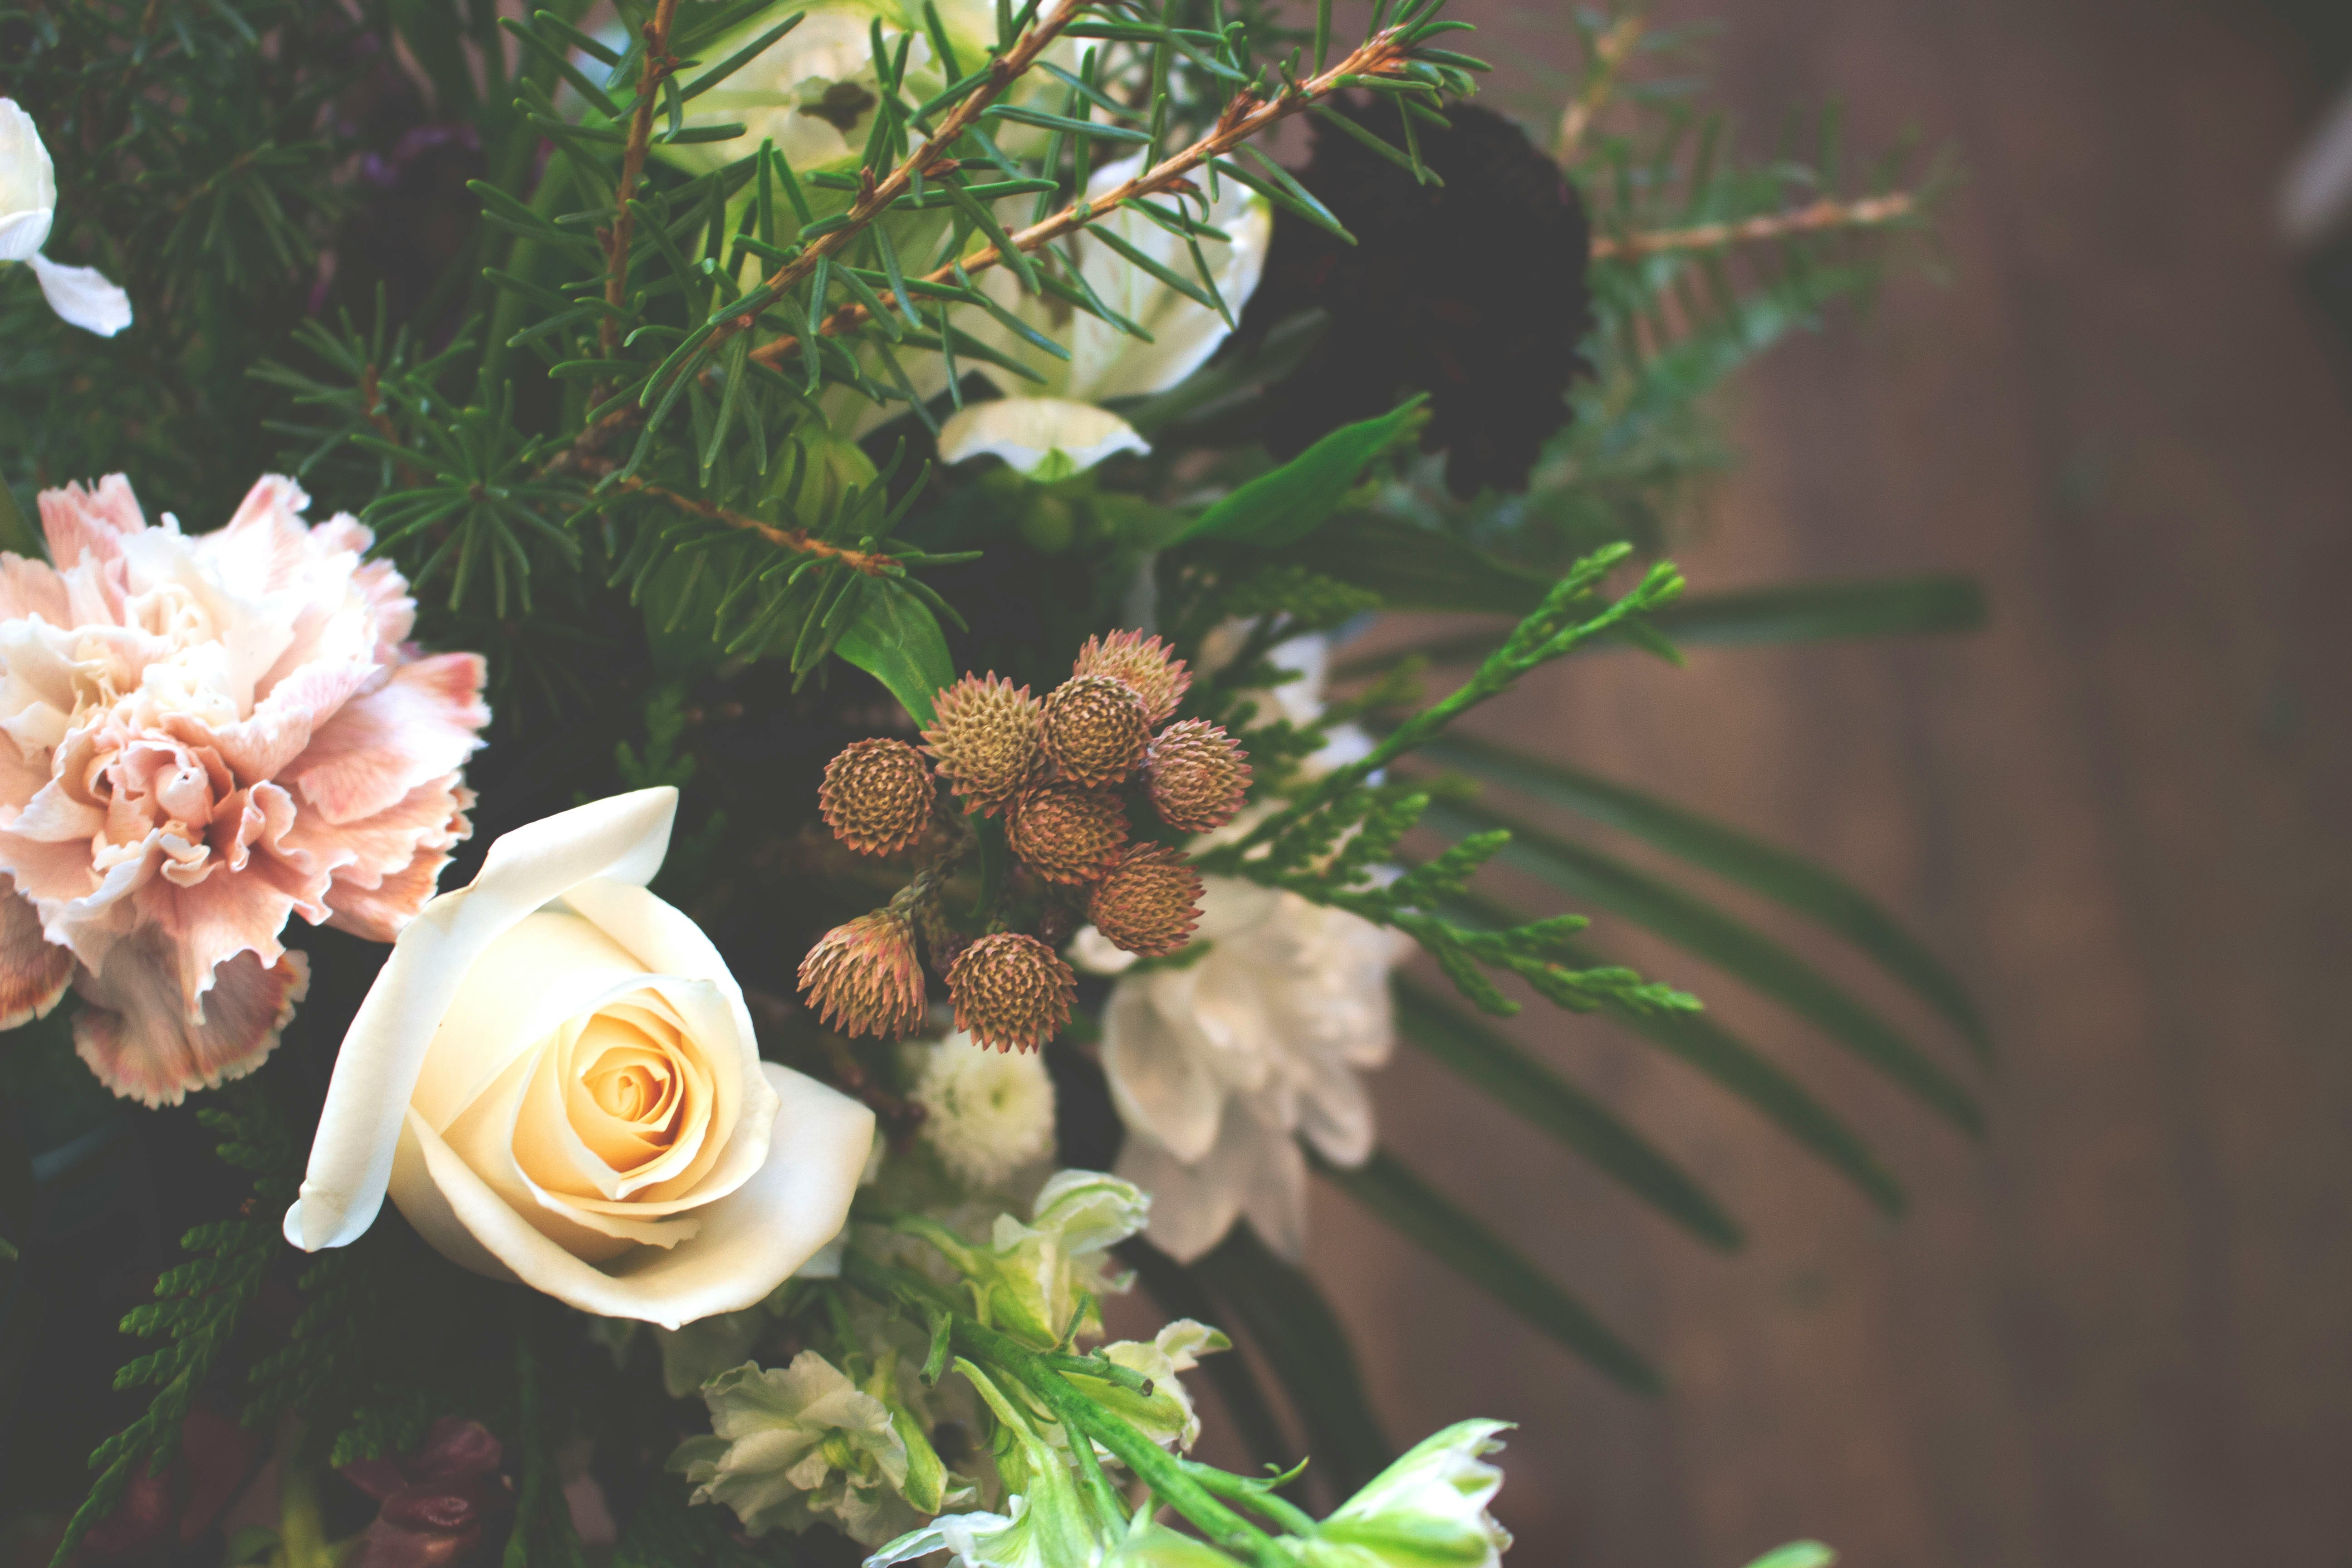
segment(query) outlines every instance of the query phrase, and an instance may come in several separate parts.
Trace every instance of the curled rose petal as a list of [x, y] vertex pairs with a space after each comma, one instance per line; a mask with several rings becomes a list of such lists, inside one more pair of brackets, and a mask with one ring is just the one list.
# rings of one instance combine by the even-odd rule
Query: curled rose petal
[[872, 1143], [869, 1109], [789, 1068], [761, 1061], [743, 995], [719, 953], [692, 921], [646, 889], [667, 848], [677, 793], [658, 788], [593, 803], [501, 837], [472, 885], [433, 900], [404, 930], [342, 1044], [300, 1196], [285, 1219], [288, 1239], [309, 1249], [346, 1244], [367, 1228], [388, 1192], [420, 1235], [451, 1259], [496, 1278], [520, 1280], [588, 1312], [674, 1326], [756, 1303], [838, 1234]]

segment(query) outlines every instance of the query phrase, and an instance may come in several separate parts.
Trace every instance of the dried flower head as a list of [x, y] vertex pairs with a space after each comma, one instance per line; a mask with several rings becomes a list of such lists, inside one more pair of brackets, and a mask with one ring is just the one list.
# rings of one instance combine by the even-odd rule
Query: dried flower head
[[1002, 1050], [1036, 1050], [1066, 1022], [1076, 992], [1074, 972], [1058, 955], [1034, 937], [1016, 932], [999, 932], [979, 938], [964, 950], [949, 972], [948, 984], [957, 1027], [969, 1033], [979, 1046]]
[[923, 731], [925, 748], [937, 763], [938, 772], [964, 800], [965, 812], [993, 815], [1026, 784], [1037, 770], [1040, 754], [1040, 705], [1026, 689], [992, 674], [983, 679], [968, 674], [936, 697], [934, 724]]
[[1123, 680], [1144, 700], [1148, 725], [1156, 727], [1171, 718], [1192, 681], [1184, 662], [1176, 658], [1158, 637], [1148, 638], [1139, 631], [1119, 629], [1104, 637], [1090, 637], [1072, 667], [1075, 676], [1104, 675]]
[[1123, 803], [1115, 792], [1058, 782], [1035, 786], [1021, 794], [1006, 816], [1006, 837], [1013, 853], [1036, 874], [1055, 883], [1081, 883], [1098, 876], [1128, 839], [1128, 826]]
[[887, 737], [853, 742], [826, 765], [818, 797], [821, 816], [835, 836], [858, 852], [872, 855], [895, 855], [912, 847], [925, 834], [937, 796], [929, 766], [920, 752], [906, 742]]
[[1165, 956], [1184, 948], [1200, 919], [1204, 885], [1202, 877], [1178, 852], [1160, 845], [1139, 845], [1129, 847], [1092, 890], [1087, 913], [1098, 931], [1118, 947], [1141, 956]]
[[1151, 742], [1145, 766], [1147, 789], [1156, 812], [1171, 826], [1188, 832], [1207, 832], [1223, 826], [1240, 811], [1252, 778], [1246, 752], [1223, 728], [1201, 720], [1187, 720], [1169, 727]]
[[1055, 689], [1045, 698], [1042, 714], [1044, 748], [1063, 778], [1089, 787], [1123, 780], [1141, 762], [1150, 740], [1150, 727], [1144, 700], [1126, 680], [1108, 675], [1076, 675]]
[[924, 983], [918, 957], [913, 926], [908, 918], [886, 907], [827, 931], [803, 960], [798, 977], [800, 987], [826, 1025], [845, 1035], [870, 1034], [891, 1039], [909, 1034], [922, 1022], [925, 1009]]

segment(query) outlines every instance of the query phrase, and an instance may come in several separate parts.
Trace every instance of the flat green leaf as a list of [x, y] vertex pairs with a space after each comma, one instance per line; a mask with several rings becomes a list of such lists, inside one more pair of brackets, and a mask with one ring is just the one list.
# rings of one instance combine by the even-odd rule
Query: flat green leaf
[[1329, 517], [1366, 466], [1423, 423], [1425, 395], [1418, 395], [1387, 414], [1334, 430], [1285, 465], [1244, 484], [1209, 508], [1178, 541], [1226, 540], [1273, 549], [1300, 541]]
[[1984, 1133], [1984, 1116], [1971, 1094], [1901, 1035], [1823, 975], [1763, 934], [1676, 888], [1588, 847], [1510, 818], [1478, 802], [1449, 802], [1431, 806], [1423, 823], [1439, 833], [1459, 837], [1501, 826], [1513, 834], [1496, 861], [1542, 879], [1574, 898], [1588, 900], [1657, 932], [1795, 1011], [1974, 1137]]
[[1351, 1494], [1384, 1468], [1396, 1456], [1369, 1403], [1347, 1334], [1318, 1287], [1305, 1273], [1275, 1255], [1244, 1221], [1237, 1223], [1220, 1246], [1191, 1265], [1191, 1271], [1229, 1311], [1229, 1316], [1255, 1342], [1297, 1411], [1317, 1471], [1334, 1488], [1334, 1501]]
[[[1981, 629], [1989, 616], [1982, 589], [1972, 581], [1953, 577], [1791, 584], [1723, 594], [1689, 595], [1649, 614], [1646, 627], [1685, 647], [1792, 644], [1881, 637], [1957, 634]], [[1507, 628], [1498, 626], [1490, 631], [1450, 632], [1341, 664], [1333, 670], [1336, 678], [1370, 673], [1411, 654], [1442, 664], [1476, 661], [1498, 645]], [[1448, 605], [1517, 616], [1526, 608], [1499, 594], [1494, 603]], [[1635, 637], [1594, 640], [1579, 652], [1598, 652], [1642, 645]]]
[[1355, 1199], [1533, 1326], [1626, 1389], [1648, 1394], [1663, 1392], [1663, 1381], [1654, 1368], [1595, 1316], [1475, 1219], [1383, 1150], [1376, 1150], [1363, 1165], [1349, 1171], [1317, 1159], [1318, 1169]]
[[1981, 1061], [1990, 1059], [1990, 1038], [1980, 1015], [1960, 983], [1884, 908], [1845, 881], [1801, 857], [1654, 796], [1510, 748], [1454, 732], [1420, 748], [1416, 755], [1434, 764], [1465, 772], [1624, 830], [1709, 871], [1766, 895], [1835, 931], [1912, 989], [1960, 1031]]
[[1725, 1250], [1736, 1249], [1744, 1239], [1738, 1225], [1697, 1183], [1608, 1108], [1549, 1070], [1511, 1040], [1482, 1026], [1430, 991], [1404, 978], [1396, 983], [1397, 1022], [1402, 1032], [1419, 1047], [1493, 1097], [1500, 1104], [1586, 1159], [1704, 1240]]
[[[1781, 1068], [1725, 1029], [1707, 1013], [1661, 1012], [1604, 1002], [1602, 1011], [1625, 1030], [1677, 1057], [1755, 1110], [1804, 1148], [1849, 1179], [1891, 1218], [1900, 1216], [1906, 1204], [1901, 1186], [1865, 1143]], [[1508, 929], [1530, 920], [1528, 912], [1481, 892], [1472, 891], [1446, 903], [1446, 915], [1474, 928]], [[1604, 964], [1610, 960], [1584, 943], [1563, 942], [1562, 962], [1583, 969]]]
[[1837, 1553], [1824, 1543], [1810, 1541], [1801, 1541], [1784, 1545], [1754, 1561], [1748, 1568], [1831, 1568], [1837, 1561]]
[[1522, 616], [1537, 607], [1555, 578], [1510, 564], [1444, 532], [1376, 512], [1351, 514], [1345, 528], [1318, 531], [1284, 552], [1285, 558], [1321, 574], [1378, 593], [1388, 607], [1447, 611], [1497, 611]]
[[1791, 643], [1864, 637], [1959, 633], [1982, 629], [1989, 616], [1982, 587], [1968, 578], [1939, 576], [1909, 579], [1801, 584], [1690, 597], [1653, 614], [1651, 623], [1679, 644], [1714, 646]]
[[955, 671], [942, 633], [931, 612], [911, 595], [889, 585], [884, 592], [867, 595], [857, 618], [835, 647], [840, 657], [880, 680], [920, 724], [933, 721], [932, 695], [955, 680]]

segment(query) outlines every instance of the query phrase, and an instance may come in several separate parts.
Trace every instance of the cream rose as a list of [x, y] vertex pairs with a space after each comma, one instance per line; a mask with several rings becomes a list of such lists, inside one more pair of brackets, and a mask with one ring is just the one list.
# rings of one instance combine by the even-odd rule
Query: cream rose
[[873, 1141], [870, 1110], [800, 1073], [761, 1060], [740, 987], [698, 927], [645, 889], [665, 857], [677, 793], [658, 788], [596, 802], [502, 836], [471, 886], [433, 899], [403, 931], [341, 1047], [301, 1193], [284, 1221], [288, 1240], [307, 1250], [349, 1244], [372, 1224], [387, 1193], [427, 1242], [453, 1260], [492, 1277], [519, 1280], [592, 1314], [677, 1325], [752, 1305], [805, 1263], [841, 1229]]

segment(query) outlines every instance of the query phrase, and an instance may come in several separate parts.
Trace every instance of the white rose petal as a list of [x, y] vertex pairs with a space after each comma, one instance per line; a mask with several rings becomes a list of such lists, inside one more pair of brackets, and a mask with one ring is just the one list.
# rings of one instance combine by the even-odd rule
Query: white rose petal
[[588, 1312], [671, 1326], [751, 1307], [838, 1234], [872, 1142], [872, 1111], [812, 1079], [759, 1058], [748, 1012], [723, 960], [691, 920], [645, 889], [666, 852], [677, 793], [658, 788], [597, 802], [509, 833], [493, 845], [474, 883], [430, 901], [403, 933], [345, 1037], [299, 1197], [285, 1218], [287, 1238], [308, 1250], [349, 1243], [371, 1225], [387, 1191], [423, 1237], [451, 1258], [492, 1277], [518, 1279]]

